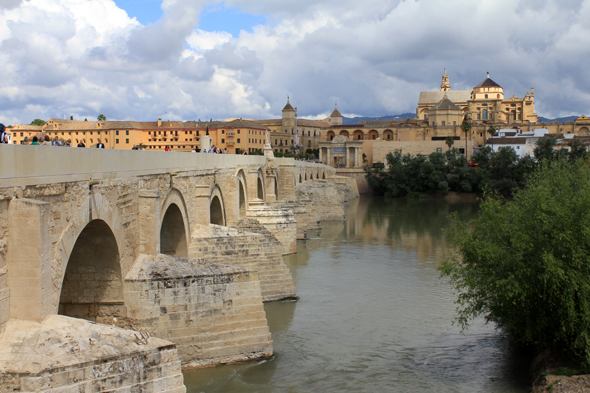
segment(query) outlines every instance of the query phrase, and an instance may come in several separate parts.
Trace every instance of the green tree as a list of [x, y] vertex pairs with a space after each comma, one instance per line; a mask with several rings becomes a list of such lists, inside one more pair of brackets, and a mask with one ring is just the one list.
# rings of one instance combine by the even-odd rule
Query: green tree
[[35, 119], [29, 124], [32, 125], [39, 126], [43, 126], [47, 122], [41, 119]]
[[97, 120], [100, 121], [106, 121], [106, 116], [104, 114], [100, 114], [99, 116], [98, 114]]
[[495, 323], [512, 337], [517, 343], [534, 346], [539, 350], [555, 348], [566, 349], [590, 363], [590, 177], [586, 175], [590, 169], [590, 162], [580, 160], [573, 164], [561, 159], [552, 163], [545, 162], [532, 174], [526, 187], [515, 194], [510, 202], [488, 195], [482, 202], [478, 218], [472, 222], [462, 223], [457, 220], [448, 235], [456, 250], [443, 263], [440, 268], [442, 275], [448, 277], [458, 294], [458, 321], [465, 329], [473, 318], [482, 316], [488, 321]]
[[534, 150], [534, 155], [538, 162], [546, 160], [549, 161], [553, 161], [556, 157], [554, 149], [558, 140], [554, 138], [541, 138], [537, 140], [536, 146]]
[[588, 158], [588, 152], [586, 148], [579, 140], [575, 139], [574, 139], [567, 144], [570, 148], [570, 149], [568, 153], [568, 160], [572, 162], [576, 161], [580, 159], [584, 159]]

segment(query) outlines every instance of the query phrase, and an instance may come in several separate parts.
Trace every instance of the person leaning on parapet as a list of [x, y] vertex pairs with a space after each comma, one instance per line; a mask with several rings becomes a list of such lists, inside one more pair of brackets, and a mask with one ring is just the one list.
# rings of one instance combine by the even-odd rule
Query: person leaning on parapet
[[0, 143], [8, 144], [12, 144], [11, 136], [10, 132], [7, 131], [5, 127], [1, 122], [0, 125]]
[[39, 145], [37, 136], [34, 136], [32, 140], [31, 146], [32, 145]]
[[26, 135], [21, 143], [23, 145], [29, 145], [29, 141], [27, 136]]
[[65, 142], [64, 147], [71, 147], [71, 139], [70, 141], [69, 139]]
[[52, 143], [49, 136], [47, 135], [45, 135], [43, 142], [40, 144], [43, 146], [52, 146]]
[[59, 140], [58, 136], [55, 136], [53, 143], [53, 146], [57, 146], [58, 147], [62, 146], [62, 144]]
[[103, 143], [102, 143], [100, 139], [98, 139], [97, 142], [96, 148], [100, 148], [104, 149], [105, 147]]
[[85, 148], [84, 140], [80, 140], [80, 141], [77, 146], [77, 147], [81, 148]]

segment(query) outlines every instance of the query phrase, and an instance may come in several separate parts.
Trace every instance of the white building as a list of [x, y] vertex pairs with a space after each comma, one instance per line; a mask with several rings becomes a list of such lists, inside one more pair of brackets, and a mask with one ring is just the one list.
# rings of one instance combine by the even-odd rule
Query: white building
[[537, 141], [550, 133], [545, 127], [531, 131], [523, 132], [519, 129], [503, 129], [499, 130], [497, 136], [488, 139], [485, 146], [490, 146], [494, 152], [498, 152], [500, 148], [509, 147], [513, 149], [517, 154], [521, 158], [527, 155], [533, 156]]

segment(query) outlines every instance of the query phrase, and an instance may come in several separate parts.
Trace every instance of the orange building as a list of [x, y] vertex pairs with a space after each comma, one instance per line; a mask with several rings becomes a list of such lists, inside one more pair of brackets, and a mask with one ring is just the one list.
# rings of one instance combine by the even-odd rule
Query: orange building
[[200, 122], [190, 121], [186, 122], [166, 121], [145, 122], [125, 121], [86, 121], [51, 119], [43, 126], [18, 125], [8, 130], [12, 133], [13, 143], [18, 144], [26, 143], [25, 138], [31, 143], [34, 136], [41, 136], [48, 135], [52, 141], [56, 136], [64, 142], [70, 140], [71, 146], [77, 146], [81, 141], [88, 147], [95, 147], [99, 140], [108, 148], [121, 149], [131, 149], [135, 146], [149, 150], [190, 151], [200, 147], [200, 137], [207, 135], [212, 138], [212, 144], [224, 151], [231, 153], [252, 152], [263, 149], [265, 141], [265, 131], [269, 129], [254, 121], [238, 119], [221, 122]]

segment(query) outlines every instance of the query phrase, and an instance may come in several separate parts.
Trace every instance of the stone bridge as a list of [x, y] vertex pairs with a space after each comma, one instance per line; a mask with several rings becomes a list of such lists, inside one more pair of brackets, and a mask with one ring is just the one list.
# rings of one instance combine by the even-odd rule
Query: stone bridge
[[[77, 391], [80, 386], [90, 390], [141, 387], [146, 391], [184, 391], [179, 367], [199, 367], [272, 356], [272, 343], [262, 302], [296, 298], [294, 283], [281, 255], [296, 252], [296, 239], [305, 237], [305, 230], [316, 227], [320, 219], [343, 219], [342, 201], [358, 195], [354, 181], [335, 176], [334, 169], [324, 165], [273, 157], [44, 147], [36, 146], [2, 145], [0, 155], [0, 391]], [[129, 379], [129, 368], [140, 370]]]

